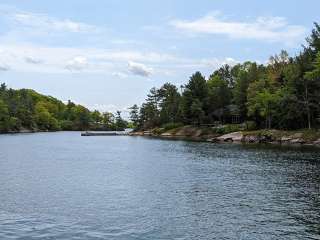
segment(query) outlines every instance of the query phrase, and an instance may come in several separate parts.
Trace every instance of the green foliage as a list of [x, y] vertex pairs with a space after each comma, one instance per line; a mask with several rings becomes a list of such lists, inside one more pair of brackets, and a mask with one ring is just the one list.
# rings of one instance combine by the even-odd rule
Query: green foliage
[[151, 89], [146, 102], [141, 105], [139, 117], [139, 127], [144, 129], [153, 128], [174, 122], [181, 122], [186, 125], [215, 126], [224, 124], [224, 127], [215, 127], [215, 132], [224, 133], [239, 129], [230, 123], [243, 123], [243, 130], [252, 130], [260, 128], [294, 129], [303, 128], [319, 127], [320, 111], [320, 27], [316, 22], [315, 26], [307, 40], [308, 46], [304, 46], [300, 54], [295, 57], [290, 57], [287, 52], [283, 50], [278, 54], [271, 56], [268, 64], [264, 65], [253, 62], [245, 62], [234, 66], [224, 65], [212, 73], [208, 80], [199, 72], [194, 73], [186, 84], [181, 86], [181, 95], [173, 84], [166, 83], [159, 89]]
[[163, 125], [162, 124], [162, 128], [166, 131], [170, 131], [169, 130], [181, 127], [185, 124], [181, 123], [178, 123], [170, 122], [171, 123], [167, 123]]
[[201, 124], [204, 120], [206, 114], [208, 94], [208, 86], [204, 76], [202, 76], [200, 72], [197, 72], [191, 76], [189, 81], [184, 87], [184, 91], [182, 96], [181, 105], [181, 109], [182, 117], [185, 123], [197, 124]]
[[130, 128], [134, 128], [138, 127], [139, 123], [139, 106], [138, 108], [137, 104], [134, 104], [133, 106], [129, 108], [130, 112], [130, 118], [132, 125], [130, 125]]
[[178, 91], [177, 87], [172, 84], [168, 83], [166, 83], [158, 90], [159, 100], [159, 106], [160, 110], [159, 112], [160, 122], [174, 122], [172, 123], [179, 121], [180, 118], [179, 113], [180, 95]]
[[240, 124], [225, 124], [227, 125], [223, 125], [216, 127], [213, 128], [213, 132], [219, 134], [227, 134], [233, 132], [241, 131], [244, 130], [242, 125]]
[[160, 135], [165, 132], [165, 129], [163, 128], [153, 128], [151, 132], [152, 132], [152, 134], [156, 135]]
[[256, 130], [257, 129], [257, 125], [255, 121], [245, 121], [244, 124], [245, 130], [250, 131]]
[[102, 114], [98, 111], [91, 112], [86, 108], [80, 105], [76, 105], [70, 101], [66, 104], [52, 97], [42, 95], [32, 90], [26, 89], [17, 90], [7, 89], [6, 84], [1, 84], [0, 89], [0, 132], [15, 132], [23, 129], [47, 131], [68, 130], [111, 130], [122, 129], [126, 127], [127, 122], [121, 118], [115, 119], [112, 113], [104, 113]]
[[117, 111], [115, 120], [115, 124], [117, 129], [115, 130], [123, 130], [127, 127], [128, 123], [121, 117], [121, 111]]
[[[218, 75], [212, 75], [208, 81], [207, 80], [208, 92], [208, 112], [213, 112], [215, 116], [219, 117], [221, 119], [225, 115], [226, 111], [223, 111], [224, 108], [230, 104], [232, 95], [231, 94], [231, 90], [228, 85], [228, 82], [224, 80]], [[221, 115], [217, 114], [219, 109], [222, 109], [221, 114]]]

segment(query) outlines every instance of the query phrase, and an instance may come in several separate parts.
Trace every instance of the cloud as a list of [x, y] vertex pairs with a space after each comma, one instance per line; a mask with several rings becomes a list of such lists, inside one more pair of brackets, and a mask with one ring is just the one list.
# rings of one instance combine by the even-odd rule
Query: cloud
[[155, 52], [151, 52], [151, 51], [146, 52], [135, 50], [103, 50], [96, 54], [95, 57], [96, 58], [100, 60], [113, 61], [129, 61], [138, 62], [140, 61], [153, 63], [157, 62], [161, 62], [174, 61], [178, 59], [172, 55]]
[[26, 56], [25, 59], [26, 62], [32, 64], [39, 64], [43, 63], [43, 60], [41, 59], [36, 58], [32, 56]]
[[[180, 62], [184, 60], [173, 55], [165, 54], [159, 52], [131, 50], [96, 48], [74, 47], [59, 47], [43, 46], [35, 44], [27, 44], [23, 43], [13, 44], [0, 44], [0, 62], [6, 63], [11, 66], [17, 71], [28, 72], [55, 73], [63, 73], [66, 69], [74, 71], [109, 73], [114, 73], [115, 76], [124, 78], [128, 71], [128, 62], [132, 62], [134, 64], [130, 64], [130, 69], [141, 68], [139, 64], [137, 67], [135, 63], [143, 63], [150, 67], [141, 67], [150, 75], [151, 70], [150, 66], [160, 68], [165, 65]], [[44, 63], [39, 67], [40, 63]]]
[[132, 74], [144, 77], [150, 77], [152, 73], [153, 69], [151, 68], [149, 68], [143, 64], [135, 62], [129, 61], [128, 64], [128, 69]]
[[1, 64], [0, 62], [0, 70], [1, 72], [10, 70], [10, 68], [8, 65], [4, 64]]
[[237, 64], [238, 63], [240, 63], [234, 59], [230, 57], [226, 57], [228, 58], [220, 59], [216, 58], [208, 59], [202, 59], [200, 62], [201, 65], [207, 66], [211, 68], [216, 69], [222, 66], [223, 65], [227, 64], [231, 66], [233, 66]]
[[[230, 58], [192, 58], [175, 55], [164, 54], [160, 52], [154, 52], [140, 51], [136, 50], [132, 51], [117, 49], [91, 48], [61, 47], [52, 47], [29, 44], [0, 44], [0, 63], [6, 63], [10, 68], [18, 72], [47, 73], [64, 73], [68, 70], [74, 72], [105, 74], [122, 79], [135, 75], [146, 77], [155, 76], [173, 76], [189, 74], [195, 71], [201, 71], [205, 72], [212, 71], [225, 64], [233, 65], [239, 61]], [[9, 67], [4, 68], [9, 70]]]
[[73, 21], [69, 19], [58, 19], [50, 17], [44, 14], [39, 14], [27, 12], [19, 12], [11, 15], [10, 14], [10, 18], [14, 21], [15, 24], [36, 29], [41, 29], [47, 31], [59, 31], [68, 32], [81, 33], [86, 32], [84, 33], [91, 32], [97, 30], [95, 26], [80, 22]]
[[174, 20], [170, 22], [170, 25], [180, 30], [195, 34], [206, 34], [225, 35], [231, 38], [244, 39], [253, 39], [274, 42], [280, 42], [284, 41], [287, 43], [291, 43], [303, 38], [306, 32], [305, 27], [298, 25], [289, 25], [285, 18], [279, 17], [260, 17], [250, 22], [245, 22], [229, 21], [222, 19], [220, 15], [222, 15], [217, 13], [212, 15], [206, 16], [192, 21], [184, 20]]
[[72, 60], [68, 61], [66, 66], [64, 67], [67, 69], [71, 71], [79, 71], [88, 67], [88, 61], [86, 57], [80, 56], [76, 56], [78, 57], [74, 57]]
[[121, 78], [121, 79], [129, 77], [128, 76], [128, 75], [122, 72], [114, 72], [113, 71], [112, 76], [118, 77], [116, 78]]

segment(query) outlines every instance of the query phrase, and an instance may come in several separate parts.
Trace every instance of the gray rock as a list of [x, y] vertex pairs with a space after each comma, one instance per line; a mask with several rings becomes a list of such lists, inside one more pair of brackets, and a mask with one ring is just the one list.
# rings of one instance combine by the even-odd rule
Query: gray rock
[[259, 143], [260, 141], [259, 137], [254, 135], [248, 135], [244, 137], [244, 142], [251, 143]]
[[241, 142], [243, 138], [243, 133], [241, 132], [234, 132], [232, 133], [226, 134], [216, 138], [218, 141], [229, 142]]
[[306, 143], [306, 141], [302, 139], [298, 138], [290, 140], [290, 143], [295, 144], [302, 144]]
[[312, 143], [315, 145], [319, 145], [320, 147], [320, 138]]

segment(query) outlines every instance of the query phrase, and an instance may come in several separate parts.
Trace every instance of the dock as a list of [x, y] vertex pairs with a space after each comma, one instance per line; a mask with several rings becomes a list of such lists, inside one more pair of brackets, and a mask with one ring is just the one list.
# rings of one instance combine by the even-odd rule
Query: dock
[[85, 132], [80, 134], [82, 135], [80, 136], [123, 136], [128, 135], [128, 132]]

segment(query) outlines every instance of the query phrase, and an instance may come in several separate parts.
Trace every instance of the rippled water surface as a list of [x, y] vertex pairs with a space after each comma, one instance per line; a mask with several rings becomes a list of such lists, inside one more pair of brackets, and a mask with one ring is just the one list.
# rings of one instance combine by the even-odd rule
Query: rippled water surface
[[220, 145], [179, 141], [169, 141], [136, 137], [121, 136], [95, 137], [81, 137], [79, 132], [61, 132], [17, 135], [0, 135], [0, 239], [153, 239], [320, 239], [320, 150], [316, 149], [261, 147], [224, 144]]

